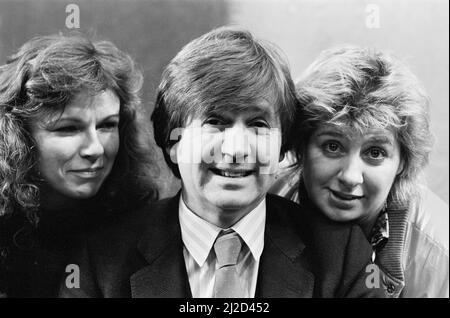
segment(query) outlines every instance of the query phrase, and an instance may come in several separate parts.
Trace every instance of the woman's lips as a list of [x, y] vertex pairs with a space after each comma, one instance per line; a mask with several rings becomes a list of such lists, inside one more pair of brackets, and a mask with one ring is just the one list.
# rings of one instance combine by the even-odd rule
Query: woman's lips
[[350, 201], [362, 199], [365, 196], [356, 195], [342, 192], [329, 189], [332, 194], [339, 199], [346, 201]]
[[98, 167], [94, 168], [89, 168], [72, 170], [70, 171], [80, 177], [85, 178], [94, 178], [98, 176], [102, 173], [103, 167]]

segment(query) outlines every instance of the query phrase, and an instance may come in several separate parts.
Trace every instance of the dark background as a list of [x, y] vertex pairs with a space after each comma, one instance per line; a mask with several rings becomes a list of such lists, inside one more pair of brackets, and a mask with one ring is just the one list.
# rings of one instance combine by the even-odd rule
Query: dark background
[[[448, 0], [322, 0], [318, 1], [304, 0], [111, 0], [87, 0], [67, 1], [45, 0], [0, 0], [0, 63], [4, 63], [7, 57], [33, 36], [44, 35], [66, 30], [66, 5], [77, 4], [80, 9], [80, 30], [102, 39], [110, 40], [133, 57], [144, 72], [145, 80], [142, 94], [144, 103], [143, 119], [148, 119], [152, 109], [156, 90], [163, 68], [180, 49], [191, 40], [215, 27], [227, 24], [236, 24], [247, 28], [258, 37], [271, 41], [282, 49], [290, 63], [294, 80], [310, 64], [320, 51], [334, 45], [345, 43], [370, 46], [389, 51], [406, 60], [413, 70], [423, 82], [432, 99], [431, 119], [436, 141], [430, 164], [426, 171], [428, 183], [431, 189], [445, 201], [449, 203], [448, 158], [449, 126], [449, 97]], [[179, 188], [179, 183], [171, 174], [165, 164], [160, 151], [155, 146], [155, 151], [159, 164], [157, 178], [162, 198], [172, 194]], [[379, 25], [375, 29], [367, 25], [368, 5], [376, 5], [379, 11]], [[143, 120], [145, 127], [149, 132], [148, 141], [153, 143], [149, 120]]]

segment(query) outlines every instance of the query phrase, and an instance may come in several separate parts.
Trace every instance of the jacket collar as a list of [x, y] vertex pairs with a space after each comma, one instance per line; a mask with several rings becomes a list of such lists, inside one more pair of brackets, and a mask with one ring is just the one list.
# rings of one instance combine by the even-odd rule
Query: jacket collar
[[405, 280], [402, 259], [402, 254], [404, 249], [408, 217], [408, 207], [397, 203], [392, 203], [387, 210], [389, 221], [389, 239], [384, 247], [380, 251], [377, 256], [377, 261], [376, 261], [383, 271], [388, 277], [391, 282], [395, 287], [395, 294], [399, 295], [405, 285]]
[[274, 197], [268, 193], [267, 198], [267, 214], [264, 251], [261, 257], [256, 295], [257, 297], [268, 298], [274, 297], [287, 298], [312, 297], [314, 282], [314, 276], [309, 269], [309, 263], [305, 255], [305, 245], [297, 233], [297, 225], [290, 220], [286, 215], [285, 211], [282, 211], [280, 207], [274, 204]]

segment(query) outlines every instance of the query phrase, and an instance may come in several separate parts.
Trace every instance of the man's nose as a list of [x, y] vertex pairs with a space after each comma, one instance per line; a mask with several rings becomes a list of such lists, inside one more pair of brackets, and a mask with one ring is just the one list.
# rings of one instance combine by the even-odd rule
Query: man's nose
[[249, 154], [250, 150], [249, 138], [247, 129], [241, 125], [235, 125], [225, 129], [223, 136], [222, 145], [222, 154], [226, 162], [235, 163], [243, 163]]

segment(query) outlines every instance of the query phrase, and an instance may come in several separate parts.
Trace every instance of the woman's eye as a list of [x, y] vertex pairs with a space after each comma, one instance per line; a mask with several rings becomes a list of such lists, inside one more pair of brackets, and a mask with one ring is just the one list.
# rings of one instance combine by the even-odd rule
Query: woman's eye
[[63, 133], [72, 133], [78, 131], [78, 128], [79, 127], [71, 125], [73, 126], [65, 126], [59, 127], [53, 130], [56, 132]]
[[335, 141], [327, 141], [323, 143], [322, 142], [321, 147], [322, 151], [325, 156], [332, 157], [337, 157], [341, 156], [344, 150], [340, 143]]
[[338, 143], [334, 142], [326, 142], [324, 146], [325, 150], [329, 152], [334, 153], [338, 152], [340, 148]]
[[116, 122], [107, 122], [102, 124], [98, 127], [102, 129], [106, 129], [110, 130], [118, 128], [118, 123]]
[[371, 147], [366, 153], [369, 157], [370, 159], [374, 159], [378, 160], [383, 159], [387, 156], [386, 152], [382, 149], [375, 147]]

